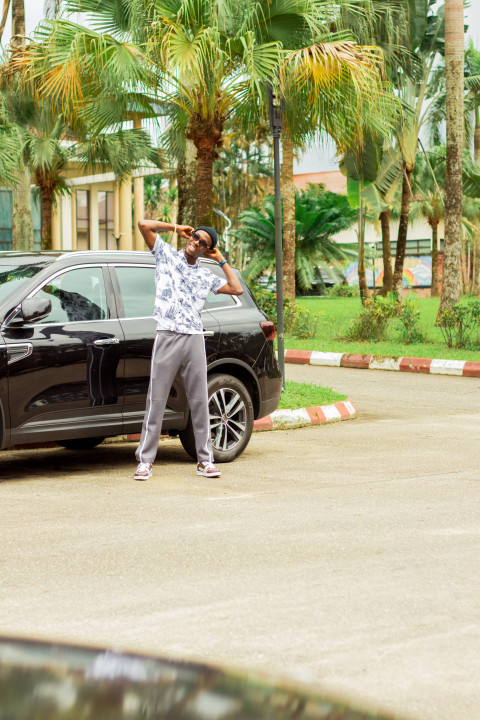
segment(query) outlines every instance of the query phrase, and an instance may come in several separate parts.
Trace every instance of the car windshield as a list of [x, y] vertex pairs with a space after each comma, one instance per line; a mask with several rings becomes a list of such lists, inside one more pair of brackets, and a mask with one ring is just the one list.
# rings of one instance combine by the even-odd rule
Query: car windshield
[[48, 263], [34, 263], [30, 264], [14, 265], [10, 266], [0, 265], [0, 303], [12, 293], [20, 287], [44, 268]]

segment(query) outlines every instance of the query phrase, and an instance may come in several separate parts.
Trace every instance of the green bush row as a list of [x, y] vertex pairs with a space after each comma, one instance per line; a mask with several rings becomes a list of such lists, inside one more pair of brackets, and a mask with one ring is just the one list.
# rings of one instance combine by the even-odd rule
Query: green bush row
[[[343, 338], [350, 340], [367, 341], [381, 341], [386, 340], [389, 329], [394, 323], [400, 327], [402, 340], [406, 344], [418, 343], [426, 340], [424, 333], [419, 325], [420, 313], [416, 303], [416, 298], [415, 294], [410, 294], [399, 303], [396, 299], [396, 294], [392, 293], [385, 298], [378, 296], [366, 301], [359, 315], [352, 323]], [[463, 348], [471, 346], [471, 340], [475, 330], [480, 331], [480, 301], [474, 300], [464, 304], [456, 303], [442, 312], [438, 320], [438, 323], [448, 348]]]
[[[420, 325], [420, 311], [417, 305], [416, 296], [413, 292], [398, 303], [395, 292], [385, 297], [379, 296], [366, 300], [358, 317], [354, 319], [350, 326], [340, 339], [354, 341], [386, 341], [389, 331], [393, 327], [400, 331], [402, 341], [406, 344], [422, 343], [426, 341], [425, 334]], [[471, 300], [467, 302], [454, 304], [442, 312], [437, 321], [448, 348], [466, 348], [473, 347], [472, 338], [475, 331], [480, 334], [480, 300]], [[284, 302], [284, 330], [298, 339], [310, 339], [316, 336], [319, 320], [322, 314], [313, 312], [287, 298]], [[277, 324], [277, 313], [276, 294], [255, 284], [251, 289], [260, 308]], [[351, 290], [349, 286], [339, 285], [330, 292], [331, 296], [341, 296], [344, 291], [348, 297]]]

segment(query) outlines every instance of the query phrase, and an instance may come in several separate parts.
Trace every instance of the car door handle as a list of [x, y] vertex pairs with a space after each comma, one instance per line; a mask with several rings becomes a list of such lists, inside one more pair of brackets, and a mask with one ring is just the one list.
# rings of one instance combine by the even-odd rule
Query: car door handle
[[214, 336], [214, 331], [203, 331], [203, 336], [206, 337], [210, 337]]
[[115, 345], [120, 343], [120, 341], [118, 338], [114, 337], [115, 338], [108, 338], [98, 339], [94, 341], [94, 345], [96, 346], [100, 346]]

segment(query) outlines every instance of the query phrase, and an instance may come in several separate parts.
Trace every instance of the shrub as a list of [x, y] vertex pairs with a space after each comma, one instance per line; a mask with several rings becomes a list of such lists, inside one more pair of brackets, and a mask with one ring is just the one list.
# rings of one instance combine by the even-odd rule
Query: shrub
[[252, 285], [250, 288], [260, 309], [269, 316], [269, 318], [277, 325], [277, 319], [276, 294], [257, 285]]
[[374, 300], [370, 299], [366, 300], [358, 318], [355, 319], [347, 330], [345, 338], [351, 340], [362, 340], [377, 341], [384, 340], [386, 336], [388, 326], [393, 318], [397, 315], [398, 311], [397, 304], [393, 298], [384, 298], [378, 295]]
[[285, 322], [286, 329], [299, 339], [307, 339], [315, 337], [320, 316], [320, 313], [314, 313], [296, 304], [295, 304], [288, 314], [288, 321]]
[[347, 331], [345, 337], [350, 340], [377, 341], [385, 340], [392, 321], [396, 321], [400, 328], [402, 341], [407, 344], [424, 341], [424, 335], [419, 326], [420, 312], [416, 304], [414, 295], [407, 296], [401, 303], [397, 302], [395, 293], [391, 293], [385, 298], [379, 295], [372, 299], [366, 300], [359, 317], [355, 319]]
[[359, 296], [359, 285], [353, 285], [351, 286], [345, 283], [341, 283], [328, 287], [325, 294], [328, 297], [354, 297]]
[[401, 327], [401, 336], [405, 344], [409, 344], [419, 342], [424, 342], [425, 338], [424, 334], [419, 326], [420, 312], [416, 304], [414, 294], [409, 294], [398, 307], [397, 317]]
[[478, 329], [480, 324], [480, 301], [470, 301], [465, 304], [455, 303], [443, 310], [440, 316], [439, 325], [448, 348], [461, 348], [466, 347], [467, 343], [475, 329]]
[[[307, 309], [300, 306], [289, 298], [284, 298], [284, 331], [292, 334], [299, 339], [306, 339], [315, 337], [319, 319], [321, 313], [313, 313]], [[254, 285], [251, 290], [259, 306], [270, 318], [277, 326], [277, 318], [276, 295], [275, 293]]]

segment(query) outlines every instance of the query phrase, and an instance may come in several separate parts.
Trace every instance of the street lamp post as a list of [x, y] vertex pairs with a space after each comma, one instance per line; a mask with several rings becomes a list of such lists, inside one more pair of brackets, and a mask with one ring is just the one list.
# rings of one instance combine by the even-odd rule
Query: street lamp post
[[229, 263], [229, 240], [228, 231], [232, 224], [232, 222], [228, 216], [220, 210], [214, 207], [213, 210], [214, 212], [225, 220], [227, 224], [227, 226], [225, 230], [222, 234], [224, 240], [225, 246], [225, 258]]
[[274, 210], [275, 230], [276, 276], [277, 335], [278, 359], [283, 379], [283, 389], [285, 389], [284, 335], [283, 288], [283, 237], [282, 204], [280, 185], [280, 139], [283, 122], [284, 103], [269, 82], [267, 87], [269, 106], [268, 104], [270, 126], [273, 134], [274, 156], [274, 176], [275, 198]]
[[376, 247], [375, 243], [370, 243], [370, 247], [372, 252], [372, 261], [373, 281], [373, 290], [375, 293], [375, 280], [376, 282], [375, 273], [375, 267], [376, 251]]

